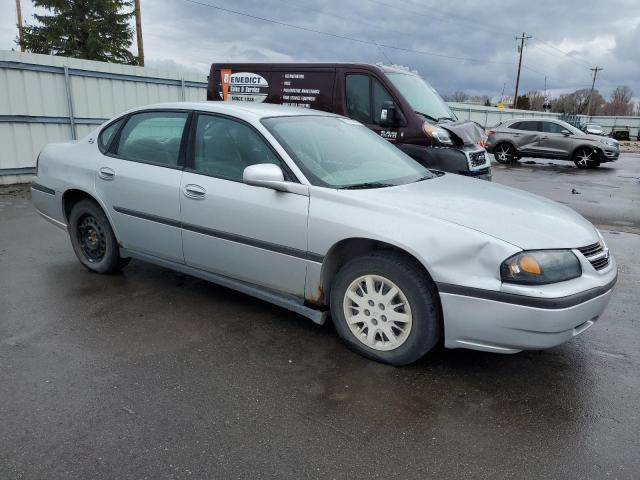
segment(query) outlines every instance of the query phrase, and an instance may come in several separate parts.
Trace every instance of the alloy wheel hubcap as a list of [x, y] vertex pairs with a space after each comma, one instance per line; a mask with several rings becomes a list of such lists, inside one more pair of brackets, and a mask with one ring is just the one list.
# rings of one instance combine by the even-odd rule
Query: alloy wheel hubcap
[[582, 166], [588, 166], [592, 161], [592, 152], [589, 152], [589, 154], [586, 150], [579, 153], [578, 158], [578, 163]]
[[509, 161], [511, 156], [509, 147], [501, 146], [500, 150], [496, 153], [498, 153], [498, 159], [502, 161]]
[[352, 333], [361, 343], [375, 350], [386, 351], [396, 349], [406, 341], [410, 333], [412, 325], [412, 315], [409, 303], [405, 295], [397, 285], [384, 277], [376, 275], [365, 275], [354, 280], [347, 289], [343, 301], [343, 309], [346, 321]]

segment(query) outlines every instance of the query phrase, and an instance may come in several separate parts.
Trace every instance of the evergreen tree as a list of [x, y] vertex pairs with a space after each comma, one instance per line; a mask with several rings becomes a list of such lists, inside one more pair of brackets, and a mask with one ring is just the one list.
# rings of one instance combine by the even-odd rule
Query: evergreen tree
[[44, 8], [49, 13], [33, 15], [38, 24], [24, 26], [22, 45], [28, 50], [34, 53], [49, 54], [114, 63], [137, 64], [137, 57], [128, 50], [132, 44], [133, 30], [129, 23], [134, 14], [131, 0], [33, 0], [34, 6]]

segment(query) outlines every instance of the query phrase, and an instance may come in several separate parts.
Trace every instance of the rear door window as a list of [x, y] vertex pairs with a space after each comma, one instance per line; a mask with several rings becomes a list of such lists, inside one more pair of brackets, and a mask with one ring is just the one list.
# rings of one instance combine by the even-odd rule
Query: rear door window
[[116, 153], [119, 158], [174, 167], [178, 166], [180, 147], [184, 128], [188, 116], [187, 112], [143, 112], [131, 116], [123, 128], [120, 137]]
[[349, 117], [366, 124], [371, 124], [371, 105], [370, 84], [369, 75], [363, 74], [350, 74], [346, 76], [346, 96], [347, 112]]
[[113, 137], [125, 119], [120, 119], [103, 129], [99, 135], [99, 139], [98, 142], [100, 149], [103, 153], [106, 152]]
[[534, 132], [537, 131], [541, 131], [540, 126], [540, 121], [522, 121], [520, 122], [516, 122], [509, 127], [512, 129], [526, 131], [530, 131]]

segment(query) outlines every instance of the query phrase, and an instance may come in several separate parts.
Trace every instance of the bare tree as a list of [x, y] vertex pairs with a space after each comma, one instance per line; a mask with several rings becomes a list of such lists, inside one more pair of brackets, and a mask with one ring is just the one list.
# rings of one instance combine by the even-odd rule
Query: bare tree
[[530, 109], [534, 111], [543, 111], [543, 107], [545, 100], [544, 94], [538, 91], [531, 91], [526, 94], [529, 99]]
[[463, 102], [467, 101], [469, 97], [468, 96], [465, 92], [461, 91], [457, 91], [453, 93], [452, 97], [454, 102]]
[[[554, 112], [557, 112], [571, 114], [587, 114], [587, 110], [589, 102], [590, 89], [586, 88], [570, 93], [561, 95], [552, 102]], [[596, 90], [594, 90], [590, 115], [598, 115], [603, 111], [603, 107], [606, 102], [600, 93]]]
[[633, 113], [634, 104], [632, 100], [633, 96], [632, 90], [627, 86], [617, 86], [611, 94], [610, 100], [605, 107], [605, 114], [613, 116], [629, 116]]

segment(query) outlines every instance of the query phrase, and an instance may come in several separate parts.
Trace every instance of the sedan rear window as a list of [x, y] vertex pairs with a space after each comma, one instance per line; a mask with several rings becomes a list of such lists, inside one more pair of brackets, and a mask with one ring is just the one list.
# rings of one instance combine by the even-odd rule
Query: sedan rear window
[[177, 166], [181, 141], [184, 127], [188, 114], [184, 112], [146, 112], [132, 115], [125, 125], [120, 136], [117, 152], [119, 157], [129, 160], [153, 163], [169, 166]]

